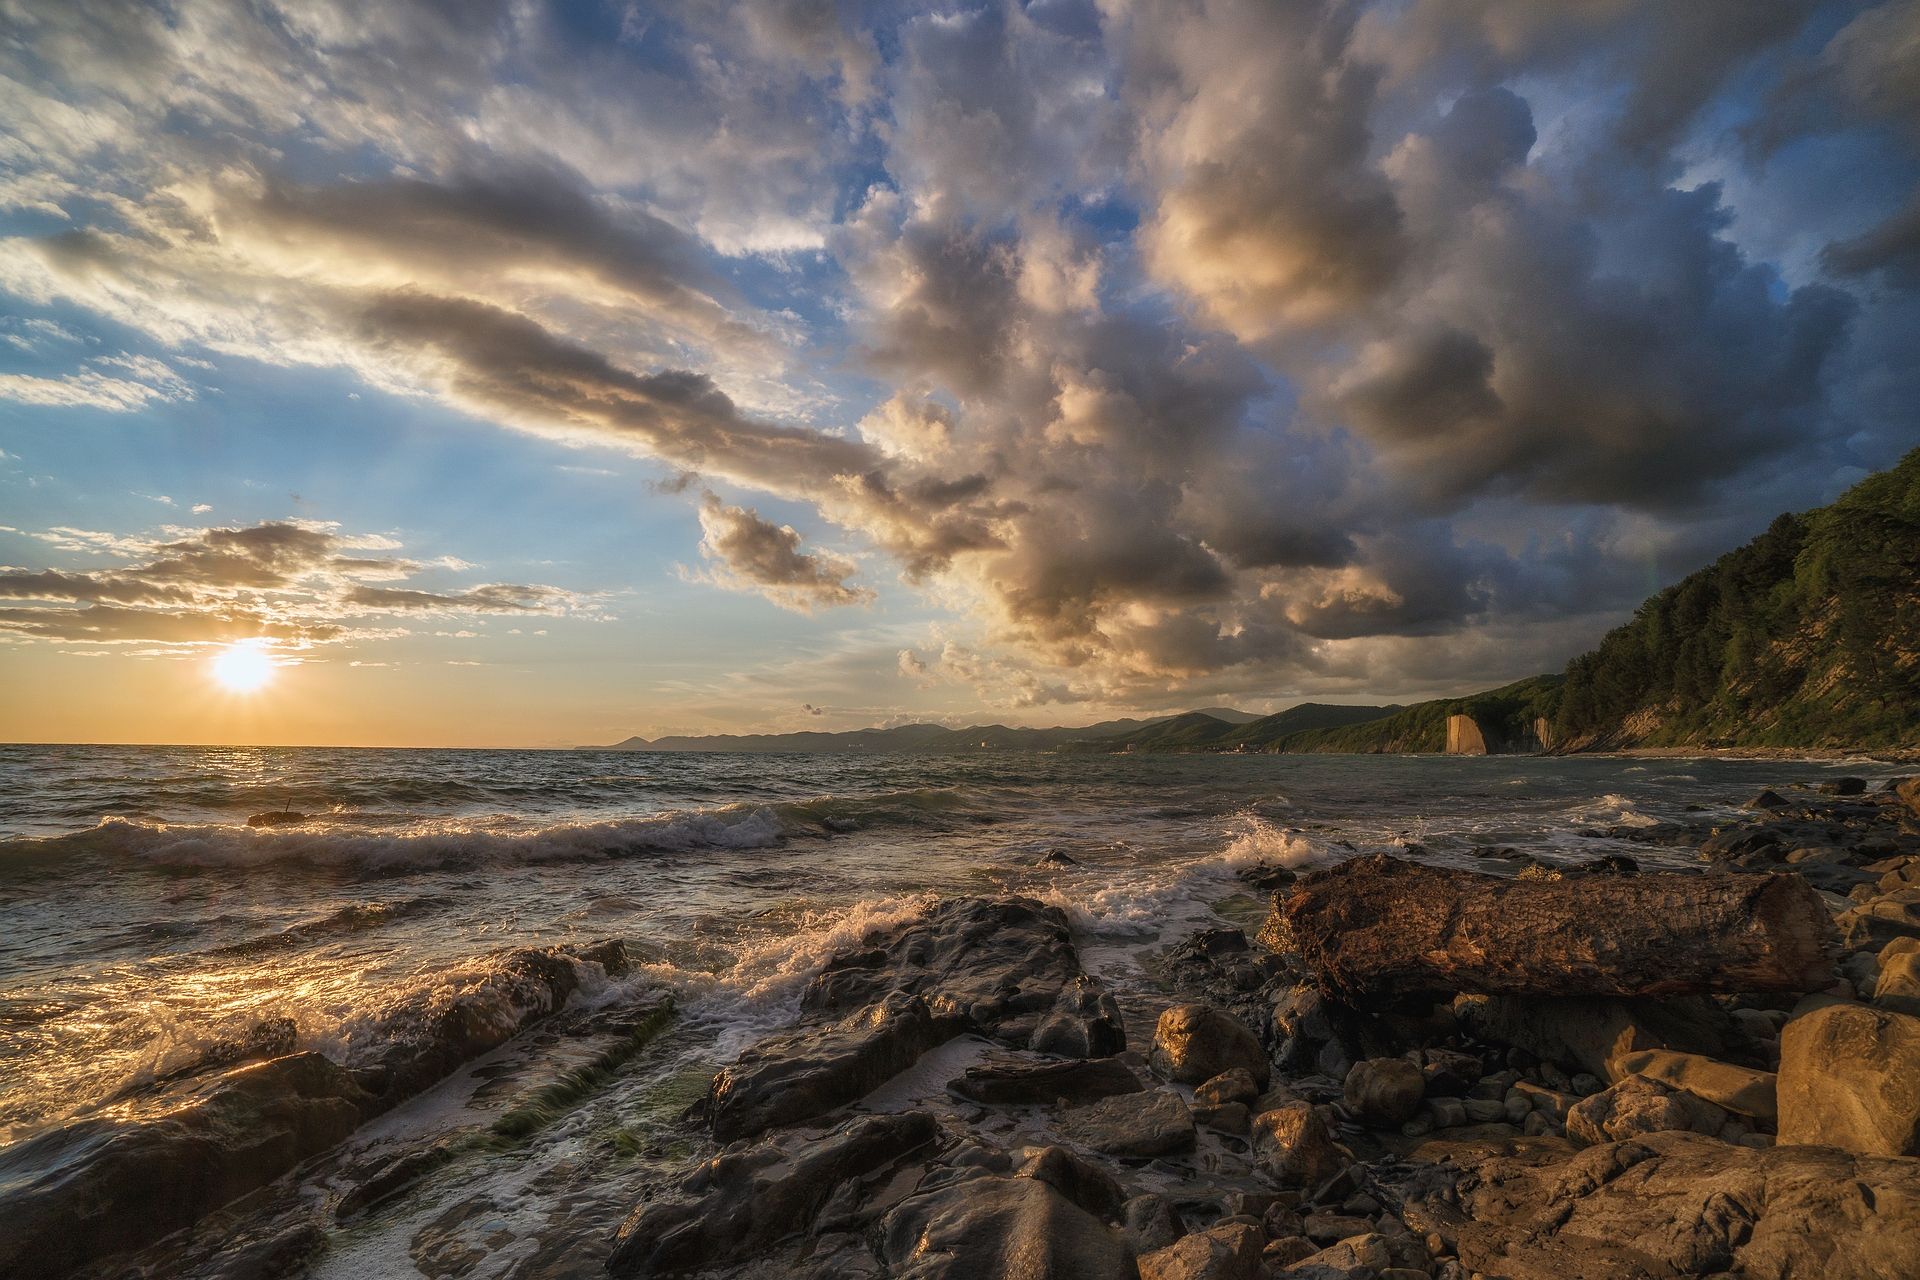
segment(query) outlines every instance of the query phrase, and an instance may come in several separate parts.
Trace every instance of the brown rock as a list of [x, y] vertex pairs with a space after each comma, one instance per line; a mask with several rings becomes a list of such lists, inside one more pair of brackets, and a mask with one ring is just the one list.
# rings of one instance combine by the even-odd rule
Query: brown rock
[[1576, 1104], [1569, 1112], [1565, 1128], [1569, 1137], [1585, 1144], [1598, 1144], [1661, 1131], [1677, 1130], [1716, 1135], [1726, 1124], [1729, 1116], [1723, 1109], [1683, 1089], [1675, 1089], [1659, 1081], [1642, 1076], [1632, 1076]]
[[1390, 1057], [1362, 1060], [1349, 1069], [1344, 1082], [1344, 1098], [1349, 1110], [1363, 1123], [1375, 1128], [1396, 1128], [1409, 1120], [1418, 1112], [1425, 1093], [1425, 1078], [1420, 1067], [1403, 1058]]
[[1189, 1004], [1170, 1007], [1159, 1017], [1148, 1057], [1151, 1068], [1172, 1082], [1197, 1085], [1234, 1068], [1245, 1069], [1258, 1087], [1264, 1089], [1271, 1075], [1270, 1063], [1259, 1041], [1243, 1023], [1227, 1014], [1204, 1005]]
[[1731, 1112], [1755, 1119], [1770, 1127], [1777, 1121], [1776, 1075], [1700, 1056], [1668, 1050], [1647, 1050], [1621, 1056], [1617, 1061], [1619, 1069], [1627, 1074], [1645, 1076], [1681, 1090], [1685, 1090]]
[[1248, 1224], [1224, 1224], [1189, 1235], [1169, 1246], [1138, 1258], [1140, 1280], [1258, 1280], [1262, 1261], [1263, 1236], [1259, 1228]]
[[1344, 1165], [1344, 1159], [1334, 1145], [1327, 1128], [1309, 1103], [1295, 1102], [1260, 1114], [1254, 1118], [1254, 1158], [1265, 1173], [1281, 1185], [1308, 1188], [1316, 1187], [1339, 1171]]
[[1235, 1067], [1209, 1079], [1194, 1088], [1194, 1098], [1197, 1105], [1216, 1106], [1228, 1103], [1253, 1103], [1260, 1096], [1262, 1087], [1245, 1067]]
[[1781, 1036], [1781, 1069], [1778, 1076], [1779, 1139], [1782, 1144], [1822, 1144], [1862, 1154], [1889, 1156], [1920, 1156], [1920, 1017], [1854, 1004], [1834, 1004], [1813, 1010], [1788, 1022]]

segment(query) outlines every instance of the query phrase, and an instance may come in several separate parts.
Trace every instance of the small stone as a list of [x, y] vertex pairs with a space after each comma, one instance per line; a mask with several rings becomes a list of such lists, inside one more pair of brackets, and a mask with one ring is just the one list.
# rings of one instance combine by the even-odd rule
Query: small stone
[[1251, 1128], [1251, 1113], [1246, 1105], [1237, 1101], [1214, 1106], [1194, 1108], [1194, 1120], [1201, 1125], [1223, 1132], [1241, 1136], [1247, 1135]]
[[1468, 1120], [1477, 1123], [1490, 1123], [1501, 1122], [1506, 1119], [1507, 1111], [1504, 1102], [1498, 1100], [1470, 1098], [1463, 1101], [1463, 1106]]
[[1175, 1242], [1184, 1234], [1184, 1229], [1170, 1199], [1163, 1194], [1149, 1193], [1127, 1200], [1121, 1208], [1120, 1219], [1123, 1231], [1136, 1253], [1143, 1254], [1161, 1249]]
[[1465, 1105], [1461, 1100], [1453, 1098], [1428, 1098], [1425, 1105], [1434, 1128], [1439, 1129], [1458, 1127], [1466, 1124], [1468, 1119]]
[[1208, 1079], [1193, 1089], [1196, 1104], [1216, 1106], [1232, 1103], [1252, 1104], [1260, 1097], [1261, 1087], [1245, 1067], [1236, 1067]]
[[1598, 1092], [1606, 1086], [1596, 1075], [1584, 1072], [1573, 1075], [1570, 1082], [1571, 1091], [1582, 1096], [1589, 1096]]

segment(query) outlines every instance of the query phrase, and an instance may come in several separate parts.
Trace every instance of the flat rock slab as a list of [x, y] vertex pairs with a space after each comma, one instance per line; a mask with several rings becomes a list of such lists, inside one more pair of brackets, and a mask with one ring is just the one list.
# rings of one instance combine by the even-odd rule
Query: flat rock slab
[[1920, 1274], [1920, 1161], [1854, 1156], [1833, 1148], [1783, 1146], [1760, 1151], [1696, 1134], [1665, 1132], [1589, 1148], [1569, 1158], [1563, 1144], [1549, 1141], [1453, 1147], [1448, 1164], [1411, 1166], [1400, 1185], [1404, 1218], [1417, 1231], [1435, 1231], [1454, 1246], [1465, 1268], [1514, 1280], [1616, 1280], [1620, 1277], [1712, 1276], [1730, 1272], [1756, 1280], [1880, 1280]]
[[1172, 1090], [1158, 1089], [1143, 1093], [1105, 1099], [1069, 1110], [1058, 1116], [1057, 1125], [1061, 1132], [1073, 1141], [1092, 1150], [1113, 1156], [1147, 1158], [1191, 1150], [1197, 1141], [1194, 1122], [1185, 1102]]
[[949, 1082], [947, 1091], [960, 1098], [988, 1105], [1050, 1105], [1062, 1102], [1083, 1103], [1115, 1096], [1142, 1092], [1144, 1087], [1132, 1070], [1117, 1058], [1051, 1061], [1007, 1058], [992, 1059], [966, 1069], [961, 1076]]

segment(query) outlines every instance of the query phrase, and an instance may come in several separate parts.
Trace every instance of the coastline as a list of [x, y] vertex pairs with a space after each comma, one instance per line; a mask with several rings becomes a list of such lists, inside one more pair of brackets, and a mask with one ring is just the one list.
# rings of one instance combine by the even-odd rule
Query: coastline
[[[1228, 858], [1206, 901], [1246, 929], [1193, 918], [1155, 965], [1156, 986], [1115, 996], [1070, 899], [1034, 891], [930, 895], [836, 925], [819, 962], [783, 976], [792, 1008], [712, 1069], [691, 1066], [567, 1196], [573, 1235], [540, 1243], [510, 1275], [1017, 1278], [1035, 1261], [1084, 1280], [1461, 1280], [1475, 1273], [1535, 1280], [1622, 1274], [1886, 1276], [1920, 1250], [1920, 898], [1920, 788], [1834, 778], [1762, 792], [1745, 809], [1594, 828], [1584, 836], [1646, 851], [1549, 863], [1504, 845], [1473, 850], [1473, 870], [1376, 853], [1312, 870], [1262, 846]], [[422, 1269], [499, 1247], [497, 1202], [435, 1186], [494, 1151], [569, 1128], [571, 1110], [649, 1053], [670, 1052], [696, 1013], [658, 983], [647, 951], [611, 940], [589, 946], [513, 949], [456, 997], [399, 1009], [350, 1063], [292, 1047], [274, 1026], [147, 1085], [113, 1124], [85, 1119], [5, 1151], [19, 1169], [40, 1150], [80, 1152], [13, 1183], [1, 1208], [12, 1227], [0, 1274], [30, 1256], [46, 1276], [124, 1271], [226, 1280], [364, 1272], [371, 1224], [387, 1224]], [[1363, 917], [1411, 874], [1418, 904], [1488, 895], [1503, 907]], [[1742, 1203], [1744, 1228], [1722, 1235], [1710, 1207], [1755, 1181], [1801, 1189]], [[204, 1189], [163, 1203], [150, 1192], [185, 1160]], [[1464, 948], [1419, 933], [1463, 921], [1479, 931]], [[1792, 890], [1787, 900], [1748, 912], [1743, 894]], [[104, 1204], [112, 1231], [79, 1229]], [[1485, 973], [1450, 967], [1489, 954]]]

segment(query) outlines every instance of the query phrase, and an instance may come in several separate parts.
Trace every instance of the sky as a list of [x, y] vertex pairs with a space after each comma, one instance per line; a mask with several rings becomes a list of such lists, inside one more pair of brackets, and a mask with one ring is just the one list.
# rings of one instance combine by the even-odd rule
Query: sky
[[[1920, 4], [1747, 0], [1040, 0], [926, 5], [863, 0], [457, 0], [369, 5], [343, 0], [0, 1], [0, 740], [558, 746], [676, 733], [847, 728], [921, 720], [1059, 725], [1223, 703], [1266, 712], [1303, 700], [1389, 702], [1464, 692], [1562, 666], [1656, 590], [1920, 443]], [[252, 693], [215, 678], [229, 645], [263, 654], [273, 677]]]

